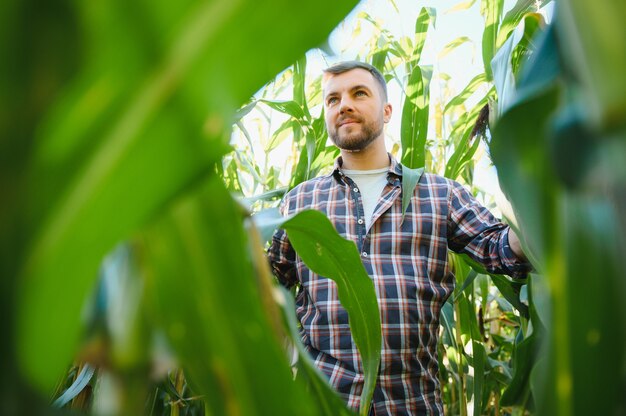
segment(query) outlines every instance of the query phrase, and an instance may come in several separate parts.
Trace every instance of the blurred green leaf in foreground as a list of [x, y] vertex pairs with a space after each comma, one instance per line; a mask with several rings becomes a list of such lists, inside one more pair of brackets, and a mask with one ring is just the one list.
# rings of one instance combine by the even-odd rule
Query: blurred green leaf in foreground
[[75, 355], [80, 335], [81, 309], [96, 280], [99, 263], [118, 241], [129, 237], [146, 222], [159, 216], [173, 199], [210, 177], [225, 151], [233, 115], [255, 90], [308, 49], [321, 43], [336, 24], [356, 3], [348, 1], [336, 3], [273, 1], [186, 1], [174, 3], [130, 3], [118, 1], [94, 3], [7, 1], [0, 6], [1, 45], [0, 50], [2, 94], [0, 101], [2, 203], [0, 207], [1, 273], [0, 303], [7, 336], [2, 344], [1, 404], [10, 414], [39, 406], [31, 397], [31, 386], [47, 395]]

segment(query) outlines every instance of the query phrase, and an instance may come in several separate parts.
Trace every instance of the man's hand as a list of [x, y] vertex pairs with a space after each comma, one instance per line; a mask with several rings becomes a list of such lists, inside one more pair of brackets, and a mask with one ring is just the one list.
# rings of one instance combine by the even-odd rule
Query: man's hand
[[511, 249], [519, 259], [524, 261], [527, 262], [528, 260], [522, 249], [519, 238], [518, 237], [515, 232], [511, 229], [509, 229], [508, 239], [509, 245]]

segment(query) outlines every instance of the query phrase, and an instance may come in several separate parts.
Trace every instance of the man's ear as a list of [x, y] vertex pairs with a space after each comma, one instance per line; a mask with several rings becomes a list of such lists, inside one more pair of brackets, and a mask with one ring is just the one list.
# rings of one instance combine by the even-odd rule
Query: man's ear
[[392, 113], [392, 106], [390, 103], [386, 103], [384, 104], [383, 113], [384, 119], [384, 123], [388, 123], [390, 121]]

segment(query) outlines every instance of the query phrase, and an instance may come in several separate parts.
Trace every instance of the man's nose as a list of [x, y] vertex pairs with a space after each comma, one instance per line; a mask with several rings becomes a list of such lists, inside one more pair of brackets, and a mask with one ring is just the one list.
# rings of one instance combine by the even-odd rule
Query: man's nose
[[339, 109], [341, 114], [342, 113], [347, 112], [352, 112], [353, 110], [353, 105], [352, 100], [348, 97], [342, 97], [341, 100]]

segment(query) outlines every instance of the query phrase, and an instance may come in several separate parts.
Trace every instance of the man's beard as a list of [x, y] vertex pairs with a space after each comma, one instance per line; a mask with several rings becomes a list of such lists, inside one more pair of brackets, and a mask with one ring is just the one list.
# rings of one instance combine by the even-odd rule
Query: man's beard
[[330, 138], [335, 145], [340, 149], [348, 151], [360, 151], [365, 149], [372, 143], [382, 134], [383, 127], [381, 122], [379, 126], [372, 122], [370, 123], [365, 123], [359, 117], [358, 121], [361, 128], [360, 131], [351, 133], [344, 133], [340, 138], [339, 127], [332, 130], [328, 129]]

